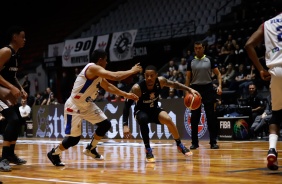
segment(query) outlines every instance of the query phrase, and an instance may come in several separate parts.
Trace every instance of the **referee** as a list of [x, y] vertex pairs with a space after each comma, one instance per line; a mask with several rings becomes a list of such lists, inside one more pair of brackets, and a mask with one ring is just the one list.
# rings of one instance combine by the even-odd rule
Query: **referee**
[[[221, 86], [222, 82], [221, 78], [221, 74], [215, 62], [204, 54], [205, 48], [201, 41], [196, 41], [194, 44], [194, 49], [195, 55], [194, 59], [187, 63], [186, 81], [186, 85], [196, 90], [201, 94], [207, 121], [208, 129], [210, 137], [210, 149], [219, 149], [219, 146], [217, 144], [217, 136], [218, 130], [217, 125], [214, 108], [214, 104], [216, 100], [216, 93], [221, 96], [222, 91]], [[192, 144], [189, 149], [196, 149], [199, 147], [198, 132], [198, 125], [200, 120], [201, 114], [201, 106], [195, 110], [191, 110], [191, 118], [192, 140]], [[212, 72], [217, 76], [218, 84], [216, 91], [214, 90], [212, 80]]]

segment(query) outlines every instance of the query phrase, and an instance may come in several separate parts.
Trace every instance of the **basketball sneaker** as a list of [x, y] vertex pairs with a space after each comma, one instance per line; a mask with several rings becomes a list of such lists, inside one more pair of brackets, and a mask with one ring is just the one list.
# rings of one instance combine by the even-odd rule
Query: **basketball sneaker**
[[278, 164], [277, 160], [278, 154], [274, 148], [270, 148], [268, 152], [267, 160], [268, 162], [267, 167], [271, 170], [278, 170]]
[[11, 163], [18, 165], [21, 165], [26, 164], [27, 161], [18, 157], [15, 153], [14, 155], [7, 158], [7, 160]]
[[152, 153], [152, 149], [150, 148], [146, 148], [146, 162], [149, 162], [154, 163], [155, 161], [154, 155]]
[[182, 153], [186, 156], [190, 156], [194, 154], [193, 153], [181, 143], [182, 144], [180, 144], [177, 146], [178, 150], [178, 152]]
[[11, 170], [11, 166], [9, 165], [9, 161], [6, 159], [4, 159], [0, 161], [0, 171], [5, 172], [10, 172]]
[[89, 156], [95, 159], [96, 160], [104, 160], [104, 159], [103, 155], [101, 155], [97, 152], [96, 148], [98, 147], [95, 147], [95, 148], [91, 150], [92, 146], [93, 145], [88, 144], [86, 148], [83, 150], [83, 154], [87, 156]]
[[52, 162], [54, 166], [65, 166], [65, 163], [62, 162], [59, 154], [56, 155], [52, 153], [55, 153], [55, 149], [54, 148], [49, 152], [48, 151], [47, 156], [51, 162]]

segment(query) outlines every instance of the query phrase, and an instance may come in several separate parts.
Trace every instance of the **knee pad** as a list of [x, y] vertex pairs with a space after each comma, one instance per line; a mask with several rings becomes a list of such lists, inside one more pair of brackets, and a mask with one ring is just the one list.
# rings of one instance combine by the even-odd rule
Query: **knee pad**
[[62, 142], [63, 147], [66, 149], [67, 149], [76, 145], [77, 145], [80, 139], [80, 136], [76, 137], [75, 137], [68, 136], [64, 138]]
[[95, 132], [96, 134], [97, 135], [101, 137], [103, 137], [107, 132], [108, 131], [110, 130], [111, 126], [111, 122], [107, 119], [101, 122], [96, 124], [98, 127]]
[[140, 126], [143, 125], [147, 125], [149, 120], [149, 118], [147, 114], [144, 112], [140, 111], [136, 113], [136, 118], [135, 116], [136, 120]]
[[272, 116], [269, 122], [269, 124], [275, 124], [280, 126], [280, 124], [282, 117], [282, 110], [277, 110], [279, 111], [272, 111]]

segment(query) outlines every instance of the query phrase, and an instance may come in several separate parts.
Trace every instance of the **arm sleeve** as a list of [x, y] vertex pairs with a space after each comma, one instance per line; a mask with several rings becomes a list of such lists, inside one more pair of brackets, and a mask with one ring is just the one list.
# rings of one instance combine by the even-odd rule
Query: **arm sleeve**
[[134, 100], [128, 99], [127, 98], [124, 104], [123, 113], [123, 126], [128, 126], [128, 121], [130, 110], [131, 105], [133, 104]]

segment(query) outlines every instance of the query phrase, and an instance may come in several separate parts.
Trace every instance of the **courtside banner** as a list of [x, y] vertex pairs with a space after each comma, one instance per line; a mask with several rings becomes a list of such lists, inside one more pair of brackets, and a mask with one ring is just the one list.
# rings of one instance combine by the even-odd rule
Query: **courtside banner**
[[94, 50], [99, 49], [103, 49], [104, 51], [107, 47], [109, 38], [109, 35], [101, 35], [103, 36], [98, 36], [97, 39], [96, 43], [95, 48]]
[[89, 63], [90, 57], [90, 50], [92, 46], [93, 42], [93, 37], [89, 37], [87, 38], [83, 38], [70, 40], [66, 40], [64, 45], [64, 49], [62, 57], [62, 66], [65, 67], [84, 66], [88, 63]]
[[[59, 104], [57, 105], [51, 105], [33, 106], [33, 136], [43, 138], [63, 138], [65, 135], [64, 128], [65, 130], [64, 121], [64, 104]], [[159, 106], [163, 108], [167, 111], [173, 122], [176, 126], [182, 139], [186, 139], [191, 140], [191, 134], [190, 119], [191, 115], [189, 110], [185, 107], [183, 101], [183, 97], [178, 99], [161, 99], [159, 102]], [[96, 103], [100, 108], [106, 115], [111, 123], [111, 128], [106, 134], [104, 138], [114, 139], [118, 139], [123, 138], [123, 110], [124, 102], [98, 102]], [[172, 135], [168, 130], [167, 126], [153, 123], [149, 123], [149, 137], [152, 139], [173, 139]], [[134, 105], [131, 106], [130, 115], [128, 121], [131, 132], [134, 139], [140, 139], [142, 138], [139, 126], [134, 117], [133, 111], [134, 109]], [[94, 133], [97, 126], [93, 125], [89, 122], [83, 120], [81, 123], [81, 129], [82, 133], [81, 138], [85, 138], [90, 139]], [[199, 125], [199, 130], [198, 135], [199, 139], [209, 139], [209, 134], [207, 130], [207, 125], [204, 111], [202, 111], [201, 118]]]
[[128, 60], [133, 58], [133, 47], [135, 40], [137, 32], [137, 30], [130, 30], [122, 32], [117, 32], [113, 33], [111, 41], [110, 50], [109, 49], [110, 55], [110, 61], [121, 61]]
[[51, 57], [63, 56], [62, 55], [64, 48], [64, 42], [60, 42], [62, 43], [50, 44], [48, 46], [48, 55], [49, 59]]

